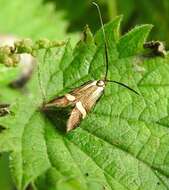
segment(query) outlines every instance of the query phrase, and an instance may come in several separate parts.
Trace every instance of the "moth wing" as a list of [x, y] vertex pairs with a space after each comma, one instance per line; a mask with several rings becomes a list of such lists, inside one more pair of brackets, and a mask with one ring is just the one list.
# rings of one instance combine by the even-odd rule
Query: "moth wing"
[[[68, 96], [64, 95], [66, 96], [63, 96], [56, 98], [52, 100], [46, 104], [44, 106], [44, 110], [45, 110], [51, 107], [61, 107], [63, 108], [69, 106], [73, 106], [75, 105], [75, 101], [73, 100], [69, 100]], [[90, 81], [86, 83], [79, 87], [74, 89], [74, 90], [67, 94], [67, 95], [71, 96], [70, 95], [74, 97], [76, 101], [76, 99], [78, 99], [86, 93], [86, 90], [90, 87], [92, 82]]]
[[67, 122], [67, 130], [66, 128], [67, 132], [68, 132], [75, 128], [76, 128], [82, 117], [82, 115], [80, 111], [79, 111], [77, 107], [75, 107], [71, 112], [70, 116]]
[[44, 105], [44, 110], [49, 108], [52, 107], [64, 107], [62, 108], [69, 106], [70, 105], [70, 101], [64, 96], [60, 97], [54, 99], [48, 103]]
[[89, 81], [79, 87], [75, 88], [74, 90], [69, 93], [75, 96], [82, 95], [89, 89], [87, 88], [90, 88], [92, 86], [94, 81]]
[[95, 85], [96, 86], [92, 86], [89, 88], [88, 89], [81, 98], [80, 96], [78, 100], [78, 102], [79, 100], [82, 104], [87, 113], [89, 112], [99, 99], [102, 96], [104, 88], [100, 87], [98, 87]]

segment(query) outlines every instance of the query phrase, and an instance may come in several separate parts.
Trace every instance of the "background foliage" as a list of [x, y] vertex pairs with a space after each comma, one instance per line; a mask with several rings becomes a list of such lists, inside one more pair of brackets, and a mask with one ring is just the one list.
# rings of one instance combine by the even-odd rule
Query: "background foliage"
[[[59, 0], [44, 1], [40, 0], [28, 1], [19, 0], [11, 1], [0, 0], [0, 5], [1, 9], [0, 16], [0, 33], [14, 35], [21, 37], [29, 37], [35, 40], [42, 37], [46, 37], [52, 39], [64, 40], [70, 38], [73, 45], [80, 37], [79, 33], [82, 31], [85, 24], [89, 24], [92, 31], [96, 31], [100, 26], [99, 18], [97, 12], [93, 6], [91, 6], [91, 1], [76, 1], [67, 0], [63, 1]], [[168, 31], [169, 29], [168, 23], [169, 19], [168, 13], [169, 7], [169, 3], [167, 0], [157, 1], [153, 1], [139, 0], [141, 1], [129, 0], [124, 1], [122, 0], [116, 1], [106, 0], [108, 1], [101, 0], [97, 1], [100, 5], [104, 21], [106, 22], [120, 14], [125, 15], [121, 29], [121, 34], [125, 33], [134, 26], [143, 23], [150, 23], [155, 25], [150, 37], [150, 38], [165, 41], [168, 47], [169, 41]], [[9, 190], [15, 189], [9, 173], [9, 158], [7, 153], [1, 155], [0, 160], [0, 189]], [[15, 98], [18, 94], [18, 92], [13, 92], [5, 86], [5, 82], [1, 82], [0, 88], [3, 92], [0, 100], [12, 101], [11, 94]], [[60, 173], [56, 174], [54, 170], [50, 170], [48, 175], [40, 177], [36, 183], [42, 190], [44, 186], [43, 182], [46, 181], [50, 184], [52, 184], [52, 175], [58, 175], [58, 179], [60, 177]], [[11, 80], [11, 75], [13, 75], [13, 70], [10, 75], [9, 70], [0, 69], [0, 81], [3, 81]], [[156, 164], [155, 166], [158, 170], [156, 175], [163, 179], [164, 183], [168, 183], [167, 174], [163, 176], [163, 174], [168, 170], [160, 167], [160, 170]], [[77, 181], [70, 180], [70, 183], [66, 184], [61, 182], [60, 188], [70, 189], [70, 184], [73, 186]], [[92, 183], [90, 188], [100, 188], [97, 183]], [[75, 136], [71, 136], [69, 137], [73, 142], [76, 135], [76, 133]], [[152, 132], [156, 137], [157, 133], [154, 128]], [[107, 136], [107, 141], [111, 141], [111, 138]], [[153, 61], [154, 67], [158, 63]], [[75, 150], [72, 144], [71, 151]], [[141, 159], [145, 156], [140, 154], [140, 155]], [[107, 180], [110, 180], [110, 176], [107, 176]], [[87, 127], [89, 123], [83, 124]], [[83, 134], [83, 137], [90, 138]], [[152, 137], [151, 141], [156, 142]], [[134, 153], [134, 146], [131, 152]], [[147, 150], [152, 148], [147, 146]], [[119, 129], [119, 134], [121, 131], [123, 129]], [[119, 50], [121, 49], [119, 42]], [[126, 52], [127, 57], [129, 52]], [[166, 134], [163, 130], [162, 133]], [[81, 154], [85, 157], [86, 156], [79, 152]], [[157, 179], [150, 176], [155, 180]], [[166, 119], [163, 123], [166, 123]], [[98, 135], [102, 135], [99, 132]], [[153, 143], [149, 144], [153, 146]], [[48, 179], [50, 175], [51, 179]], [[122, 148], [127, 148], [127, 146]], [[86, 122], [90, 122], [90, 120]]]
[[[160, 0], [162, 1], [154, 0], [147, 1], [145, 0], [137, 0], [139, 1], [133, 0], [97, 0], [96, 2], [100, 5], [103, 16], [103, 20], [106, 22], [114, 18], [118, 15], [124, 15], [123, 23], [121, 30], [122, 34], [123, 34], [136, 25], [144, 23], [150, 23], [154, 25], [154, 28], [151, 33], [150, 39], [156, 40], [160, 40], [165, 42], [168, 47], [169, 37], [168, 32], [169, 28], [168, 24], [169, 20], [169, 14], [168, 16], [169, 8], [169, 0]], [[44, 2], [54, 2], [56, 10], [65, 10], [65, 17], [69, 22], [68, 26], [67, 31], [78, 31], [82, 29], [84, 25], [84, 23], [88, 23], [91, 27], [92, 31], [96, 31], [100, 26], [97, 13], [94, 8], [91, 4], [92, 0], [86, 0], [82, 1], [74, 0], [64, 0], [64, 4], [62, 0], [44, 0]], [[76, 5], [76, 7], [73, 6]]]

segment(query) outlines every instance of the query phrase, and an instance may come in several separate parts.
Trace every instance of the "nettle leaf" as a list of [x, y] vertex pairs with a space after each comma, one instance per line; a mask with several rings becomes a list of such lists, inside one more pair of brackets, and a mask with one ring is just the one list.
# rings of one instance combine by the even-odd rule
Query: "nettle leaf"
[[[45, 115], [39, 108], [43, 105], [44, 97], [46, 102], [52, 98], [62, 95], [90, 80], [95, 79], [100, 79], [104, 74], [104, 42], [101, 36], [102, 30], [99, 31], [94, 39], [88, 28], [83, 39], [73, 50], [68, 42], [65, 48], [39, 52], [38, 60], [39, 62], [37, 70], [28, 87], [31, 92], [29, 95], [19, 99], [16, 105], [13, 105], [12, 114], [0, 119], [0, 125], [7, 129], [2, 130], [0, 134], [0, 150], [6, 152], [10, 152], [10, 162], [11, 174], [16, 185], [19, 190], [25, 189], [30, 183], [38, 189], [66, 189], [71, 190], [80, 189], [85, 190], [100, 189], [132, 189], [153, 190], [155, 189], [164, 190], [169, 188], [168, 180], [169, 176], [169, 131], [167, 123], [168, 119], [168, 107], [169, 89], [168, 87], [169, 75], [168, 55], [164, 58], [159, 57], [147, 58], [142, 55], [141, 48], [152, 25], [145, 25], [137, 27], [123, 37], [118, 38], [117, 27], [119, 27], [120, 19], [115, 19], [112, 23], [105, 26], [108, 34], [110, 64], [109, 69], [108, 78], [125, 83], [139, 92], [139, 96], [124, 88], [115, 84], [107, 84], [104, 94], [86, 118], [81, 122], [79, 127], [67, 134], [63, 133], [60, 129], [63, 127]], [[136, 64], [145, 69], [141, 71], [137, 69]], [[107, 29], [111, 24], [113, 27], [113, 33], [111, 28]], [[56, 114], [53, 118], [57, 118]]]

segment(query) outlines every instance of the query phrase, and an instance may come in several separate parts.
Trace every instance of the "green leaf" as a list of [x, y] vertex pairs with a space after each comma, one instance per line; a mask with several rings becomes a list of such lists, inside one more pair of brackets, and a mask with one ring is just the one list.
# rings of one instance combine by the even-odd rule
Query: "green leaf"
[[[19, 98], [16, 104], [12, 109], [13, 114], [6, 117], [0, 118], [0, 125], [7, 128], [0, 133], [0, 151], [10, 151], [10, 166], [13, 179], [18, 189], [21, 190], [26, 188], [32, 182], [37, 189], [64, 189], [68, 190], [119, 189], [165, 190], [169, 188], [168, 180], [169, 176], [169, 158], [168, 154], [169, 140], [169, 130], [167, 126], [162, 124], [162, 119], [168, 117], [168, 101], [169, 95], [168, 80], [169, 82], [168, 74], [169, 68], [168, 61], [169, 57], [163, 58], [158, 57], [148, 58], [141, 57], [141, 48], [151, 26], [147, 25], [143, 25], [118, 40], [113, 37], [118, 28], [109, 29], [105, 28], [108, 34], [107, 39], [110, 45], [109, 50], [109, 60], [110, 58], [108, 78], [125, 83], [139, 92], [139, 96], [124, 88], [115, 84], [107, 84], [105, 88], [105, 93], [88, 115], [80, 124], [79, 128], [67, 134], [64, 133], [59, 129], [63, 127], [56, 122], [57, 114], [51, 119], [39, 110], [43, 103], [44, 97], [46, 102], [53, 98], [64, 94], [90, 80], [95, 79], [101, 79], [104, 74], [104, 51], [102, 38], [95, 44], [89, 32], [89, 36], [77, 44], [76, 48], [72, 50], [69, 41], [65, 48], [59, 48], [45, 52], [40, 50], [38, 58], [38, 68], [28, 87], [30, 93], [27, 96]], [[135, 68], [136, 64], [145, 69], [141, 72]], [[129, 51], [124, 50], [124, 56], [122, 49], [127, 48], [126, 44], [130, 44]], [[114, 24], [118, 27], [120, 24]]]
[[12, 182], [9, 171], [8, 155], [9, 154], [3, 153], [5, 154], [1, 154], [0, 157], [0, 169], [1, 167], [0, 174], [0, 189], [9, 190], [13, 189], [12, 188]]
[[135, 55], [140, 52], [143, 48], [143, 44], [145, 41], [152, 27], [151, 25], [141, 25], [143, 26], [138, 26], [133, 29], [125, 35], [120, 39], [118, 45], [119, 57], [126, 57]]

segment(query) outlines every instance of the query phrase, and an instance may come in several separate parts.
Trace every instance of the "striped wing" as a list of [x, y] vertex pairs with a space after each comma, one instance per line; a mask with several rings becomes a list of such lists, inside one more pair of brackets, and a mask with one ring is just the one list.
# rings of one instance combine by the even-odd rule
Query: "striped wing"
[[44, 110], [46, 110], [51, 107], [63, 107], [72, 106], [73, 108], [70, 114], [70, 116], [67, 122], [67, 131], [69, 131], [77, 127], [77, 126], [80, 122], [81, 119], [86, 117], [86, 115], [96, 103], [97, 101], [101, 96], [104, 90], [104, 87], [100, 87], [96, 85], [97, 81], [95, 80], [96, 81], [91, 81], [87, 83], [86, 83], [80, 87], [74, 89], [74, 90], [67, 94], [61, 97], [56, 98], [51, 101], [44, 106]]

